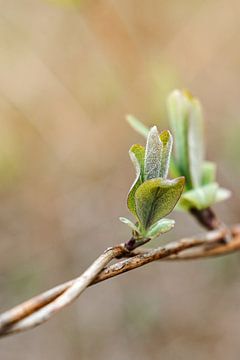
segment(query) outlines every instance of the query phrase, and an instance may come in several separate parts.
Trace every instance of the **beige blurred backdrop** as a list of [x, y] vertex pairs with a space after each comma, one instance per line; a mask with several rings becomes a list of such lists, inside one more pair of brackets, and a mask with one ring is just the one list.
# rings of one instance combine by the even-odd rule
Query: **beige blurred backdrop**
[[[2, 311], [50, 287], [80, 274], [103, 249], [129, 238], [129, 230], [117, 220], [119, 216], [127, 216], [126, 195], [134, 175], [127, 152], [131, 144], [144, 141], [126, 123], [124, 114], [133, 113], [149, 125], [156, 124], [162, 129], [167, 127], [165, 100], [169, 91], [176, 87], [187, 88], [200, 97], [205, 111], [208, 158], [217, 161], [219, 183], [233, 191], [233, 200], [217, 206], [216, 210], [227, 223], [240, 221], [239, 189], [240, 125], [240, 4], [238, 0], [178, 1], [136, 0], [68, 1], [20, 0], [0, 0], [0, 307]], [[40, 327], [23, 334], [1, 340], [0, 360], [77, 360], [184, 359], [239, 359], [240, 303], [239, 253], [224, 258], [184, 263], [166, 263], [153, 264], [95, 286], [85, 292], [77, 302]], [[173, 240], [201, 230], [186, 214], [173, 213], [178, 225], [162, 242]]]

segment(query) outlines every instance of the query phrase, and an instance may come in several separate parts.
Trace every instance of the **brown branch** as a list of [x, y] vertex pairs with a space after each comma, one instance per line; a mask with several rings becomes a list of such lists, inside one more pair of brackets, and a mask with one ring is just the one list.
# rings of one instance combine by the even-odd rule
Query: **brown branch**
[[[211, 231], [205, 234], [171, 243], [163, 247], [159, 247], [155, 249], [138, 249], [131, 252], [128, 252], [123, 244], [106, 250], [81, 276], [51, 289], [27, 301], [0, 315], [0, 336], [8, 335], [26, 330], [36, 326], [48, 320], [54, 314], [72, 302], [89, 286], [142, 266], [153, 261], [164, 259], [169, 260], [181, 260], [201, 258], [212, 256], [224, 255], [234, 251], [240, 250], [240, 227], [236, 226], [231, 230], [232, 236], [232, 240], [228, 243], [220, 243], [226, 234], [223, 229], [219, 230]], [[115, 258], [125, 257], [129, 257], [105, 268], [108, 263]], [[186, 251], [193, 248], [197, 248], [190, 252]]]
[[75, 300], [93, 281], [98, 274], [111, 260], [124, 254], [126, 250], [123, 243], [119, 245], [108, 249], [103, 252], [81, 276], [70, 282], [59, 286], [25, 302], [6, 312], [0, 315], [0, 336], [22, 331], [32, 328], [46, 321], [57, 312]]

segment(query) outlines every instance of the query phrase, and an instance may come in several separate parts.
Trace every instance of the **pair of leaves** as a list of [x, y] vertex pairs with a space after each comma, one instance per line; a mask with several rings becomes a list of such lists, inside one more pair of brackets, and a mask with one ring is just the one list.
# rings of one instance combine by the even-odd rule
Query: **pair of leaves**
[[130, 211], [138, 218], [136, 210], [135, 197], [135, 193], [138, 188], [144, 181], [156, 178], [161, 178], [165, 179], [168, 173], [169, 167], [170, 158], [172, 149], [172, 137], [169, 131], [164, 131], [159, 135], [156, 127], [153, 127], [148, 133], [146, 149], [143, 146], [136, 144], [131, 147], [129, 152], [130, 156], [135, 168], [136, 172], [136, 178], [129, 192], [127, 202]]
[[171, 219], [167, 219], [165, 218], [161, 219], [156, 223], [151, 226], [146, 232], [141, 232], [143, 233], [139, 234], [139, 230], [135, 224], [128, 219], [120, 216], [120, 220], [131, 228], [136, 239], [137, 239], [138, 236], [147, 238], [153, 239], [169, 231], [174, 227], [175, 223], [175, 221]]
[[169, 131], [164, 131], [159, 135], [155, 126], [148, 133], [146, 149], [140, 145], [133, 145], [130, 150], [130, 157], [135, 167], [136, 173], [136, 178], [129, 192], [127, 202], [129, 209], [133, 214], [137, 221], [137, 226], [133, 224], [127, 219], [121, 219], [130, 226], [135, 233], [141, 234], [142, 237], [154, 237], [163, 232], [170, 230], [174, 224], [173, 220], [162, 219], [172, 211], [180, 197], [184, 187], [184, 178], [180, 178], [172, 180], [166, 179], [168, 173], [170, 158], [172, 147], [172, 137]]

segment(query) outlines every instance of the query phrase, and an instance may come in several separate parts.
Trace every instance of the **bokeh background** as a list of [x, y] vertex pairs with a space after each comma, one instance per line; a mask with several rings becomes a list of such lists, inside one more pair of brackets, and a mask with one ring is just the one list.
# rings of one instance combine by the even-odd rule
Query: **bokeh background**
[[[208, 158], [217, 161], [219, 182], [233, 192], [232, 200], [217, 206], [216, 210], [226, 223], [239, 222], [240, 208], [239, 202], [240, 112], [239, 108], [240, 94], [240, 4], [238, 0], [176, 1], [142, 0], [63, 1], [25, 0], [0, 0], [0, 13], [0, 307], [2, 311], [46, 289], [80, 274], [102, 250], [129, 237], [129, 230], [119, 222], [118, 217], [128, 215], [125, 198], [135, 174], [127, 154], [131, 143], [144, 141], [126, 123], [124, 114], [133, 113], [149, 125], [156, 124], [162, 129], [167, 127], [165, 100], [168, 93], [175, 87], [188, 88], [201, 99], [205, 110]], [[239, 336], [240, 326], [239, 300], [240, 296], [239, 253], [223, 258], [182, 263], [159, 263], [150, 265], [93, 287], [85, 292], [77, 302], [42, 326], [23, 334], [1, 340], [0, 360], [51, 360], [80, 360], [177, 359], [238, 359], [240, 350]], [[201, 231], [194, 221], [185, 214], [173, 213], [178, 224], [165, 241], [169, 241]]]

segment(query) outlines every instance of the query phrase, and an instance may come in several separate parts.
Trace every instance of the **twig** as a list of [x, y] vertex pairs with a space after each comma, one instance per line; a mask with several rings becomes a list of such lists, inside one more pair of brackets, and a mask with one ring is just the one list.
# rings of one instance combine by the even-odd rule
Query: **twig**
[[[6, 334], [18, 332], [26, 330], [36, 326], [46, 321], [54, 314], [72, 302], [90, 285], [97, 275], [110, 261], [126, 252], [124, 245], [120, 245], [112, 248], [109, 248], [93, 262], [93, 264], [79, 277], [72, 282], [71, 285], [66, 288], [64, 292], [62, 290], [60, 295], [55, 297], [53, 301], [48, 300], [42, 307], [40, 304], [42, 300], [42, 304], [46, 298], [51, 294], [52, 290], [37, 297], [39, 301], [33, 308], [37, 306], [39, 310], [33, 312], [32, 309], [31, 303], [34, 304], [34, 298], [4, 313], [0, 317], [0, 334], [1, 336]], [[61, 289], [61, 285], [57, 288]]]
[[[44, 322], [57, 312], [77, 298], [88, 286], [142, 266], [153, 261], [162, 259], [173, 260], [179, 260], [211, 256], [224, 255], [240, 249], [240, 228], [235, 226], [232, 230], [233, 240], [229, 243], [224, 244], [216, 243], [226, 235], [222, 229], [208, 232], [206, 234], [191, 238], [187, 238], [155, 249], [148, 249], [144, 250], [138, 249], [130, 253], [128, 252], [123, 244], [106, 250], [81, 276], [56, 287], [29, 300], [0, 315], [0, 336], [8, 335], [26, 330], [34, 327]], [[123, 257], [124, 256], [132, 256], [127, 259], [118, 262], [105, 268], [108, 263], [115, 258]], [[196, 249], [194, 253], [188, 254], [185, 250], [204, 245], [210, 245], [215, 247]]]
[[237, 230], [239, 231], [233, 231], [232, 236], [232, 240], [224, 244], [219, 244], [218, 246], [206, 249], [202, 247], [198, 248], [193, 251], [189, 252], [188, 251], [184, 251], [181, 253], [172, 255], [165, 260], [191, 260], [207, 258], [216, 257], [230, 254], [239, 250], [240, 250], [240, 229]]

